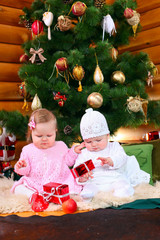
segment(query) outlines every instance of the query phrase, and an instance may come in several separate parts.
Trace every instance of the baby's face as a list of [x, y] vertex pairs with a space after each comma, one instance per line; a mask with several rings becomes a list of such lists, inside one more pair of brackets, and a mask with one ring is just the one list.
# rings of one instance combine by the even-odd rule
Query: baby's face
[[54, 121], [50, 121], [46, 123], [40, 123], [36, 124], [36, 128], [33, 130], [32, 131], [32, 139], [35, 146], [40, 149], [46, 149], [52, 147], [54, 145], [56, 136], [56, 127], [54, 123]]
[[105, 149], [108, 143], [108, 140], [109, 134], [107, 134], [102, 136], [86, 139], [84, 141], [85, 145], [88, 151], [95, 152], [97, 152], [104, 149], [104, 147]]

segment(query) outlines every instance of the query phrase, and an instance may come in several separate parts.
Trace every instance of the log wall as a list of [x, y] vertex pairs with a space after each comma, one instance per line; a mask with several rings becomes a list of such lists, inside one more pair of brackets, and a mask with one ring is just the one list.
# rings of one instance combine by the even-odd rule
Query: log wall
[[[19, 95], [18, 90], [18, 86], [21, 82], [21, 81], [18, 75], [18, 71], [21, 65], [19, 61], [20, 56], [23, 54], [23, 49], [21, 48], [21, 44], [29, 39], [31, 34], [29, 30], [19, 23], [19, 15], [23, 14], [22, 7], [29, 7], [33, 0], [1, 0], [0, 3], [0, 71], [0, 111], [2, 109], [11, 111], [14, 110], [18, 110], [25, 114], [27, 113], [22, 109], [23, 103], [23, 98]], [[150, 58], [159, 70], [159, 74], [154, 78], [153, 83], [153, 87], [147, 87], [147, 91], [151, 99], [156, 100], [160, 99], [160, 59], [159, 55], [160, 49], [160, 1], [158, 0], [137, 0], [138, 6], [137, 10], [141, 15], [140, 19], [142, 28], [141, 32], [137, 34], [136, 39], [130, 37], [130, 45], [119, 48], [119, 53], [126, 51], [130, 51], [134, 53], [142, 51], [148, 53]], [[130, 140], [140, 140], [141, 136], [146, 132], [150, 130], [154, 130], [154, 126], [143, 126], [135, 130], [131, 129], [120, 129], [118, 132], [121, 140], [125, 139]], [[112, 4], [115, 0], [106, 0], [107, 4]]]

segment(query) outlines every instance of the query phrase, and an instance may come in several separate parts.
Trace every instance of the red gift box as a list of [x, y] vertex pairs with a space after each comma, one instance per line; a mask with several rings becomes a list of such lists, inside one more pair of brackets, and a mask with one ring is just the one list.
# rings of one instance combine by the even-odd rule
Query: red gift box
[[90, 171], [95, 168], [94, 164], [93, 164], [92, 160], [89, 160], [87, 161], [82, 164], [81, 164], [78, 166], [72, 169], [71, 170], [72, 173], [74, 177], [75, 178], [79, 177]]
[[66, 184], [62, 184], [53, 182], [49, 182], [51, 183], [48, 183], [44, 185], [43, 186], [43, 191], [44, 189], [43, 195], [44, 199], [49, 202], [52, 202], [58, 204], [62, 204], [62, 203], [70, 198], [69, 191], [69, 186]]

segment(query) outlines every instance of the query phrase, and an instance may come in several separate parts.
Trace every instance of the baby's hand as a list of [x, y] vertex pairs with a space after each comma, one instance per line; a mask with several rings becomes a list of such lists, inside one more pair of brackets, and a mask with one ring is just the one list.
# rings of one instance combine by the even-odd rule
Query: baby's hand
[[28, 166], [27, 165], [25, 160], [19, 160], [16, 165], [16, 168], [20, 169], [21, 168]]
[[80, 177], [79, 178], [79, 182], [86, 182], [89, 178], [93, 178], [92, 174], [93, 176], [93, 172], [91, 171], [87, 173]]
[[109, 157], [106, 158], [100, 157], [98, 158], [97, 159], [97, 160], [101, 160], [101, 165], [104, 166], [102, 165], [107, 164], [112, 167], [113, 167], [114, 164], [113, 163], [112, 159]]
[[85, 147], [85, 143], [83, 141], [82, 143], [76, 146], [75, 146], [74, 150], [77, 154], [81, 153], [81, 150]]

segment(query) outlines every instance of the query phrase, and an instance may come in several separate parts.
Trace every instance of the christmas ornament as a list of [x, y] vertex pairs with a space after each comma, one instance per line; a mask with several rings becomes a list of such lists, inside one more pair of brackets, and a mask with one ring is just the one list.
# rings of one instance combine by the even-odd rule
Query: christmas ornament
[[72, 25], [72, 22], [69, 16], [64, 16], [62, 15], [58, 17], [58, 22], [56, 26], [59, 30], [60, 28], [60, 31], [66, 31], [70, 29], [71, 29]]
[[97, 65], [96, 68], [94, 72], [93, 78], [95, 83], [98, 84], [103, 82], [104, 81], [104, 77], [100, 68], [98, 64], [98, 59], [96, 53], [95, 54], [96, 61]]
[[30, 199], [29, 202], [31, 205], [32, 210], [36, 212], [41, 212], [47, 209], [49, 205], [50, 204], [46, 201], [45, 200], [42, 195], [41, 195], [37, 193], [33, 193], [31, 197], [31, 201]]
[[37, 54], [41, 62], [45, 62], [43, 61], [48, 60], [41, 54], [44, 52], [43, 48], [41, 48], [37, 50], [36, 50], [32, 48], [30, 48], [30, 54], [34, 55], [29, 59], [32, 63], [34, 63], [36, 59], [36, 56]]
[[152, 75], [150, 71], [148, 71], [147, 85], [153, 87], [153, 80], [154, 76]]
[[98, 64], [97, 63], [96, 69], [95, 69], [93, 78], [95, 83], [98, 84], [99, 84], [103, 83], [104, 79], [104, 77], [100, 68]]
[[146, 125], [147, 123], [147, 112], [148, 104], [148, 100], [140, 98], [140, 96], [132, 97], [132, 96], [128, 98], [127, 101], [127, 108], [130, 113], [130, 111], [135, 112], [137, 112], [142, 111], [143, 115], [144, 113], [145, 119], [144, 121]]
[[29, 59], [28, 55], [25, 53], [26, 54], [22, 54], [19, 59], [20, 63], [28, 63]]
[[[68, 66], [67, 59], [65, 57], [61, 57], [63, 58], [59, 58], [56, 62], [55, 65], [57, 72], [57, 76], [58, 78], [58, 74], [63, 77], [64, 77], [68, 85], [69, 83], [69, 77]], [[63, 72], [64, 74], [63, 76], [60, 72]]]
[[136, 35], [136, 33], [138, 25], [140, 21], [140, 14], [135, 11], [133, 11], [133, 17], [127, 19], [127, 22], [130, 23], [128, 24], [132, 26], [133, 34], [134, 32], [134, 38]]
[[101, 94], [97, 92], [94, 92], [92, 93], [88, 96], [87, 101], [88, 105], [94, 108], [98, 108], [102, 106], [103, 102], [103, 98]]
[[57, 100], [58, 100], [58, 105], [61, 107], [63, 107], [65, 102], [67, 99], [65, 95], [63, 95], [59, 92], [55, 93], [54, 91], [53, 94], [54, 98], [52, 99]]
[[62, 208], [64, 212], [68, 214], [73, 213], [77, 210], [77, 203], [71, 198], [66, 201], [62, 203]]
[[144, 119], [145, 124], [147, 124], [147, 118], [148, 104], [148, 100], [142, 99], [141, 98], [142, 104], [142, 110], [145, 117], [145, 121]]
[[146, 141], [150, 141], [160, 139], [160, 131], [152, 131], [150, 132], [145, 134], [145, 139]]
[[114, 34], [115, 32], [116, 34], [116, 30], [115, 25], [113, 20], [109, 14], [107, 14], [107, 15], [103, 17], [102, 26], [103, 30], [103, 34], [102, 41], [104, 41], [104, 38], [105, 32], [109, 34], [110, 36]]
[[35, 94], [34, 98], [31, 105], [31, 109], [34, 111], [40, 108], [42, 108], [42, 105], [40, 100], [37, 94]]
[[123, 72], [119, 71], [114, 71], [116, 72], [113, 72], [111, 77], [112, 81], [114, 81], [116, 83], [123, 84], [125, 81], [125, 76]]
[[130, 8], [126, 8], [124, 11], [124, 15], [126, 19], [128, 19], [134, 16], [134, 13], [132, 9]]
[[41, 21], [37, 20], [35, 20], [32, 25], [31, 27], [32, 31], [35, 35], [39, 35], [43, 30], [43, 23]]
[[26, 109], [24, 110], [29, 111], [28, 107], [27, 98], [29, 98], [29, 95], [26, 90], [26, 86], [25, 82], [22, 82], [19, 86], [19, 91], [20, 97], [21, 95], [24, 99], [24, 103], [22, 107], [22, 109]]
[[158, 69], [157, 68], [152, 61], [149, 61], [148, 64], [149, 68], [151, 68], [152, 75], [155, 77], [157, 74], [158, 76]]
[[64, 132], [66, 135], [70, 135], [72, 133], [72, 129], [71, 126], [67, 125], [66, 127], [65, 125]]
[[86, 4], [79, 1], [78, 1], [76, 2], [72, 5], [71, 10], [74, 15], [79, 17], [85, 14], [85, 13], [87, 6], [85, 5]]
[[81, 82], [84, 77], [85, 73], [85, 72], [82, 66], [77, 65], [73, 68], [73, 72], [72, 73], [74, 78], [78, 81], [79, 81], [79, 85], [78, 90], [80, 93], [82, 91], [82, 87]]
[[51, 40], [51, 33], [50, 26], [52, 25], [53, 19], [54, 17], [52, 12], [45, 12], [43, 15], [43, 19], [42, 19], [47, 27], [48, 27], [48, 40]]
[[55, 64], [57, 69], [57, 70], [62, 71], [64, 71], [68, 69], [68, 65], [67, 60], [65, 57], [61, 57], [63, 58], [59, 58], [56, 62]]
[[128, 110], [136, 113], [137, 112], [141, 111], [142, 109], [142, 104], [141, 100], [139, 96], [133, 97], [132, 96], [128, 98], [127, 101], [127, 106]]
[[111, 56], [114, 62], [115, 60], [116, 62], [116, 60], [118, 56], [118, 50], [117, 49], [113, 47], [111, 50]]
[[103, 7], [106, 3], [106, 0], [94, 0], [94, 6], [99, 9]]

